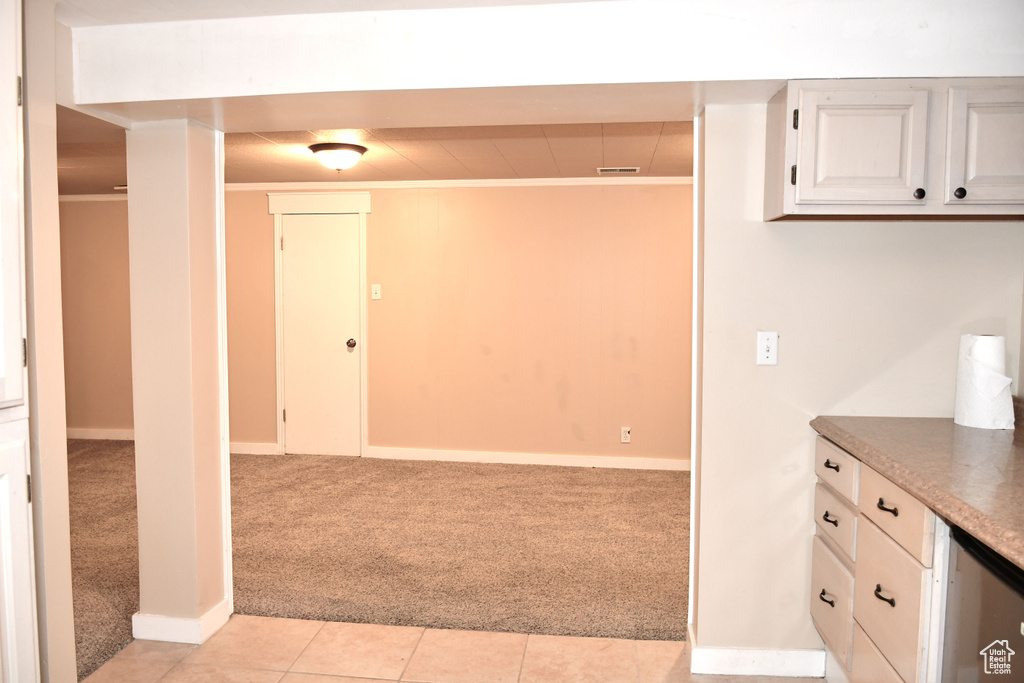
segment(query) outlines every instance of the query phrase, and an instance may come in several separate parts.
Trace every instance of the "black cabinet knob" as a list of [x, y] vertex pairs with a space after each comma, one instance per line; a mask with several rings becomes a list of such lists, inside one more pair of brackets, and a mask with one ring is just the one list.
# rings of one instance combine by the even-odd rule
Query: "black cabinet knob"
[[346, 343], [347, 347], [351, 349], [356, 347], [357, 343], [355, 339], [350, 338]]
[[917, 188], [913, 194], [914, 198], [919, 200], [924, 199], [926, 195], [926, 191], [922, 188]]
[[966, 197], [967, 193], [966, 189], [962, 187], [958, 187], [953, 191], [953, 196], [958, 199], [962, 199]]

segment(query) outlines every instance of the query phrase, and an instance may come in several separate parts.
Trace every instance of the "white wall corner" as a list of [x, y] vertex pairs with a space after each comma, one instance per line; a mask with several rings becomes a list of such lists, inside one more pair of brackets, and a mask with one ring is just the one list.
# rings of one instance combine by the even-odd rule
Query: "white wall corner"
[[157, 615], [137, 613], [132, 616], [133, 638], [140, 639], [201, 645], [221, 628], [230, 618], [232, 611], [230, 601], [226, 598], [198, 618], [180, 618]]
[[809, 650], [805, 649], [783, 650], [700, 647], [692, 642], [691, 659], [691, 673], [742, 676], [767, 676], [821, 678], [825, 676], [826, 664], [826, 654], [824, 649]]

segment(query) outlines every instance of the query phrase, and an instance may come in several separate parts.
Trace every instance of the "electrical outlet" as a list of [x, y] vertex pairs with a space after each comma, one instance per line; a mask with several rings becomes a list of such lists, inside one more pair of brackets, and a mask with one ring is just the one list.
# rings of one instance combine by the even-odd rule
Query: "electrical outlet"
[[621, 427], [620, 443], [625, 444], [629, 444], [631, 441], [631, 433], [629, 427]]
[[756, 343], [756, 365], [778, 365], [778, 339], [779, 335], [777, 331], [758, 331]]

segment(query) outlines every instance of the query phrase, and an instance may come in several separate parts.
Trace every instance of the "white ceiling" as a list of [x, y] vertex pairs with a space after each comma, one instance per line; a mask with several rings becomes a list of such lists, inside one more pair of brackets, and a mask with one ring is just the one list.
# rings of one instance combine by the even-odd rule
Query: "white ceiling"
[[[692, 176], [693, 122], [630, 122], [542, 125], [308, 130], [279, 132], [229, 133], [225, 135], [225, 181], [231, 183], [446, 180], [597, 177], [597, 167], [638, 167], [640, 177]], [[57, 122], [59, 192], [64, 195], [113, 193], [115, 186], [127, 183], [125, 136], [123, 128], [59, 106]], [[323, 167], [307, 149], [310, 144], [323, 141], [356, 142], [369, 148], [358, 166], [340, 173]]]
[[551, 4], [578, 2], [593, 2], [602, 0], [56, 0], [57, 21], [71, 27], [187, 20], [345, 12], [453, 8]]
[[[688, 176], [692, 174], [692, 117], [696, 94], [694, 84], [621, 84], [617, 85], [463, 89], [456, 91], [325, 93], [268, 97], [107, 105], [101, 115], [124, 122], [186, 117], [225, 131], [225, 179], [230, 183], [427, 180], [595, 177], [597, 167], [640, 167], [640, 176]], [[149, 22], [312, 13], [552, 4], [562, 0], [217, 0], [56, 0], [58, 21], [72, 27]], [[58, 178], [61, 194], [107, 194], [127, 181], [123, 128], [66, 108], [58, 108]], [[306, 146], [321, 141], [347, 141], [363, 143], [369, 150], [357, 167], [340, 173], [320, 166]], [[755, 98], [761, 99], [772, 86], [756, 88]], [[740, 99], [752, 96], [743, 90]]]

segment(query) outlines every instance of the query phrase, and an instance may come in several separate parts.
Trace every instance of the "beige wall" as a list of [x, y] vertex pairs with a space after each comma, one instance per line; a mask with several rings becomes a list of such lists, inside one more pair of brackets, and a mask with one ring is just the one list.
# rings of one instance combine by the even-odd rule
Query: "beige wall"
[[128, 207], [123, 198], [119, 201], [86, 202], [66, 201], [60, 203], [60, 237], [63, 310], [67, 423], [69, 428], [133, 429], [128, 249]]
[[228, 352], [230, 435], [233, 443], [276, 443], [276, 361], [274, 245], [274, 218], [268, 212], [266, 192], [225, 192]]
[[[1007, 335], [1008, 375], [1018, 376], [1024, 236], [1020, 223], [922, 222], [800, 222], [763, 224], [761, 217], [765, 139], [765, 106], [710, 106], [706, 112], [706, 204], [705, 208], [703, 380], [699, 574], [698, 645], [762, 648], [808, 648], [820, 646], [808, 616], [814, 436], [807, 422], [818, 414], [952, 416], [958, 339], [963, 332]], [[760, 329], [780, 331], [778, 367], [757, 367], [754, 363], [755, 332]]]
[[[672, 458], [689, 458], [691, 255], [691, 189], [689, 185], [649, 186], [412, 189], [372, 191], [367, 243], [368, 281], [382, 284], [383, 299], [369, 302], [369, 444], [413, 448]], [[273, 217], [267, 213], [267, 192], [231, 191], [226, 194], [228, 327], [231, 439], [233, 443], [273, 443], [276, 439], [276, 394]], [[104, 223], [102, 204], [73, 202], [75, 222]], [[619, 444], [619, 427], [632, 427], [632, 445]]]
[[[461, 450], [688, 458], [689, 442], [691, 215], [691, 186], [484, 188], [373, 192], [369, 222], [368, 278], [382, 285], [383, 299], [370, 302], [370, 441], [372, 445]], [[632, 427], [632, 444], [620, 445], [620, 426]]]

